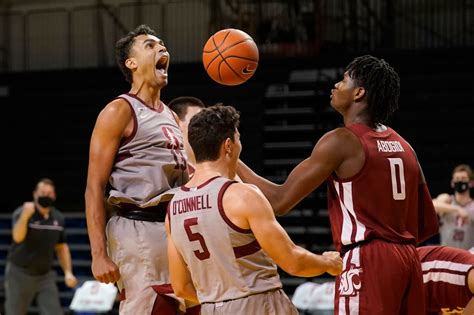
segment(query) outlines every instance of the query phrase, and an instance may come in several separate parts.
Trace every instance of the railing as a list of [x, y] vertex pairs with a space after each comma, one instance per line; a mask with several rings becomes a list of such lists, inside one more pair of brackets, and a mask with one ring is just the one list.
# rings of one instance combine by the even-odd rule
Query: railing
[[474, 46], [473, 14], [474, 8], [471, 0], [295, 0], [291, 1], [275, 0], [185, 0], [120, 2], [96, 0], [93, 5], [75, 5], [68, 1], [58, 1], [52, 6], [41, 5], [41, 1], [24, 2], [29, 3], [40, 3], [30, 7], [11, 4], [0, 9], [0, 72], [114, 66], [114, 43], [119, 37], [139, 24], [148, 24], [157, 31], [171, 52], [173, 63], [198, 62], [201, 58], [202, 47], [209, 36], [219, 29], [230, 27], [243, 29], [257, 41], [262, 57], [271, 58], [306, 57], [329, 51], [357, 52], [390, 49], [424, 49]]

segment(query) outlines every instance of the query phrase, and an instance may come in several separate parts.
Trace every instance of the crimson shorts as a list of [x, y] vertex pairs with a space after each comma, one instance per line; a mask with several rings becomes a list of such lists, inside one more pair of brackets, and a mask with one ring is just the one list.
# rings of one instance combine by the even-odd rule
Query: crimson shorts
[[391, 243], [380, 240], [372, 240], [348, 251], [343, 257], [343, 272], [336, 278], [335, 301], [334, 315], [416, 315], [425, 314], [422, 273], [421, 266], [416, 249], [413, 245]]

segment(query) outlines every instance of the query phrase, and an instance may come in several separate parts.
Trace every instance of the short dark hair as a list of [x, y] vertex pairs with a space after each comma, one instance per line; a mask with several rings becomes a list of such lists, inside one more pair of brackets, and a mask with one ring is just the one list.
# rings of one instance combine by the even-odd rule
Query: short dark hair
[[369, 55], [365, 55], [356, 58], [347, 66], [345, 70], [351, 78], [355, 81], [357, 85], [365, 88], [367, 95], [367, 99], [368, 111], [370, 115], [371, 123], [385, 123], [389, 118], [398, 108], [398, 102], [400, 91], [400, 79], [397, 73], [385, 60]]
[[41, 183], [52, 186], [54, 189], [55, 187], [55, 185], [53, 180], [49, 178], [41, 178], [37, 183], [35, 187], [35, 189], [36, 191]]
[[214, 161], [218, 159], [220, 148], [223, 142], [229, 137], [234, 142], [234, 137], [239, 124], [240, 113], [232, 106], [215, 105], [205, 108], [191, 119], [188, 129], [188, 140], [194, 152], [197, 163], [207, 161]]
[[183, 120], [187, 112], [187, 108], [191, 106], [199, 107], [201, 108], [205, 108], [205, 104], [198, 98], [190, 96], [180, 96], [182, 97], [177, 97], [173, 99], [168, 103], [168, 107], [174, 111], [178, 116], [180, 120]]
[[466, 164], [460, 164], [455, 167], [452, 173], [453, 176], [455, 174], [453, 173], [461, 172], [465, 172], [467, 173], [470, 180], [474, 179], [473, 178], [473, 172], [470, 166]]
[[136, 37], [140, 35], [150, 35], [157, 36], [155, 31], [146, 25], [142, 24], [137, 27], [132, 31], [125, 36], [121, 38], [116, 42], [115, 49], [115, 54], [117, 63], [127, 82], [132, 83], [132, 71], [125, 66], [125, 62], [129, 57], [130, 49], [134, 42]]

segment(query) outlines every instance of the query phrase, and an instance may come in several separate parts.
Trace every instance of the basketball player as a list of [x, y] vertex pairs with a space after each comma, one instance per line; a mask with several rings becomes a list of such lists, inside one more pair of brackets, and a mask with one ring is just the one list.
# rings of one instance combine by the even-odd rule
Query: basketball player
[[474, 314], [474, 254], [466, 250], [444, 246], [424, 246], [416, 248], [422, 265], [424, 286], [425, 290], [426, 314], [432, 315], [443, 314]]
[[346, 68], [343, 78], [331, 92], [331, 106], [343, 116], [345, 126], [326, 133], [316, 144], [311, 155], [295, 167], [283, 184], [278, 185], [261, 178], [239, 161], [238, 173], [243, 181], [257, 185], [269, 200], [275, 212], [281, 215], [287, 212], [326, 180], [328, 185], [328, 207], [334, 242], [337, 250], [342, 253], [344, 262], [343, 271], [336, 281], [335, 314], [424, 314], [424, 306], [419, 302], [423, 297], [421, 271], [415, 245], [438, 232], [437, 218], [429, 191], [415, 153], [410, 145], [392, 129], [383, 124], [397, 108], [400, 84], [398, 75], [387, 62], [369, 55], [365, 55], [354, 59]]
[[239, 115], [232, 106], [212, 106], [203, 110], [192, 118], [189, 128], [189, 142], [195, 154], [197, 164], [194, 176], [186, 185], [177, 190], [169, 205], [166, 224], [168, 233], [168, 246], [171, 278], [173, 287], [177, 295], [189, 300], [201, 303], [201, 314], [280, 314], [284, 315], [299, 314], [283, 291], [275, 263], [289, 274], [306, 277], [312, 277], [327, 272], [335, 276], [341, 271], [342, 261], [337, 252], [328, 252], [322, 255], [316, 255], [294, 244], [276, 220], [270, 205], [258, 188], [231, 180], [235, 175], [238, 160], [241, 149], [240, 136], [238, 131]]
[[168, 104], [169, 108], [177, 114], [178, 118], [178, 123], [183, 135], [184, 144], [184, 148], [187, 156], [188, 165], [188, 169], [190, 176], [193, 174], [194, 170], [195, 161], [194, 154], [189, 144], [188, 139], [188, 127], [190, 119], [204, 108], [205, 104], [199, 99], [195, 97], [189, 96], [183, 96], [172, 99]]
[[[176, 314], [176, 300], [167, 296], [172, 294], [169, 278], [164, 223], [167, 206], [162, 204], [170, 198], [162, 194], [171, 188], [185, 183], [188, 179], [187, 167], [182, 135], [173, 112], [160, 100], [161, 90], [168, 82], [169, 54], [165, 45], [148, 26], [141, 25], [118, 41], [116, 45], [117, 62], [126, 79], [131, 85], [130, 91], [107, 104], [98, 117], [91, 137], [87, 185], [85, 195], [88, 232], [91, 245], [93, 275], [99, 282], [110, 283], [117, 282], [121, 295], [120, 314], [151, 314], [159, 309], [159, 314]], [[105, 228], [106, 216], [104, 200], [115, 207], [116, 213], [109, 221]], [[108, 182], [110, 189], [106, 192]]]

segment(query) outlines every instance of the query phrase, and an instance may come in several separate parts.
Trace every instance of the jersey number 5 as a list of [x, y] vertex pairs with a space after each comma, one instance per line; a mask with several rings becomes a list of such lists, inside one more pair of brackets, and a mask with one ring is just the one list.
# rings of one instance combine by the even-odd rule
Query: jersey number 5
[[209, 258], [210, 257], [210, 253], [206, 245], [204, 238], [200, 233], [196, 233], [192, 232], [191, 227], [198, 224], [198, 219], [199, 218], [195, 217], [193, 218], [185, 219], [184, 222], [184, 227], [189, 240], [192, 242], [193, 241], [198, 241], [202, 247], [202, 251], [198, 250], [194, 251], [195, 256], [200, 260], [204, 260]]
[[390, 165], [391, 178], [392, 188], [393, 200], [405, 200], [406, 196], [405, 185], [404, 169], [403, 160], [400, 158], [388, 158]]

